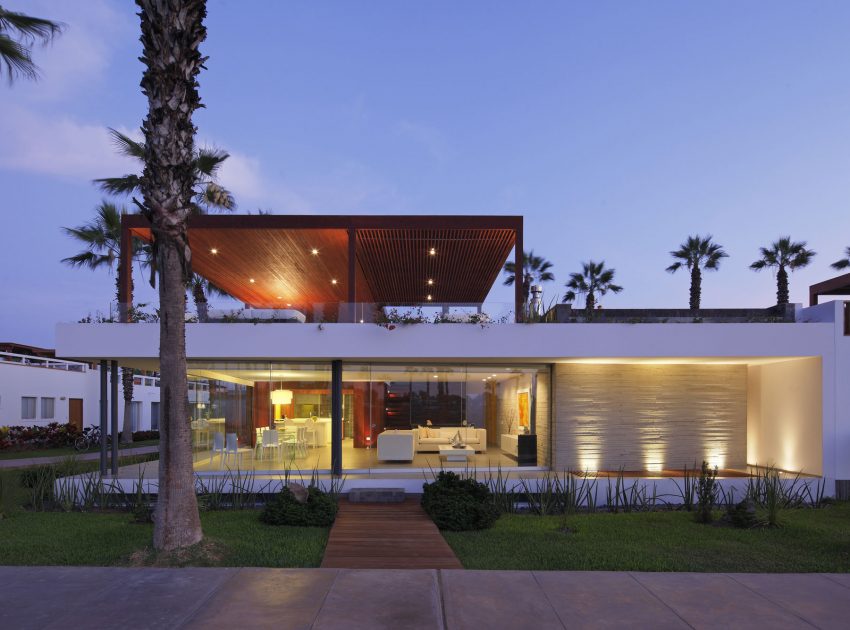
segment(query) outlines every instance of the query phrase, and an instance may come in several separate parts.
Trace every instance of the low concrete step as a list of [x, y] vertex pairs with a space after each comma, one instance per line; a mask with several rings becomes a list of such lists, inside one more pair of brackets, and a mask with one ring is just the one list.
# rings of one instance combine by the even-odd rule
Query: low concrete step
[[404, 488], [352, 488], [348, 494], [349, 501], [355, 503], [397, 503], [404, 502], [405, 498], [405, 492]]

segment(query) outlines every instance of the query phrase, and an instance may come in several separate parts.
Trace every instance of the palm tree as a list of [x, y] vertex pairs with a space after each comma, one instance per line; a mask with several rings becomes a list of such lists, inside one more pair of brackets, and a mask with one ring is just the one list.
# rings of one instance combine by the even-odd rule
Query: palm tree
[[0, 6], [0, 76], [5, 72], [10, 84], [18, 77], [34, 80], [39, 77], [39, 69], [32, 59], [31, 47], [38, 42], [45, 46], [63, 31], [64, 26], [60, 23], [7, 10]]
[[206, 37], [204, 0], [136, 0], [140, 10], [144, 69], [141, 86], [148, 102], [148, 113], [142, 127], [144, 134], [144, 169], [139, 184], [144, 202], [137, 202], [152, 225], [154, 268], [159, 277], [160, 317], [160, 350], [161, 432], [158, 496], [154, 517], [153, 548], [168, 551], [193, 545], [203, 538], [194, 484], [189, 418], [184, 314], [187, 284], [191, 278], [191, 252], [187, 236], [188, 221], [194, 210], [197, 161], [194, 140], [196, 129], [192, 121], [193, 112], [201, 106], [197, 78], [206, 59], [198, 50]]
[[565, 286], [569, 289], [564, 296], [563, 302], [574, 302], [578, 295], [585, 295], [585, 310], [587, 318], [592, 318], [597, 296], [603, 296], [609, 292], [618, 293], [622, 291], [623, 287], [613, 283], [615, 273], [615, 269], [606, 269], [604, 261], [596, 262], [591, 260], [582, 264], [582, 271], [578, 273], [570, 273], [570, 279]]
[[[233, 211], [237, 207], [233, 195], [216, 181], [221, 165], [230, 155], [226, 152], [218, 149], [200, 148], [195, 154], [194, 160], [195, 184], [193, 188], [192, 214], [198, 215], [216, 211]], [[104, 192], [115, 195], [131, 195], [140, 193], [140, 176], [136, 174], [127, 174], [120, 177], [103, 178], [94, 180]], [[187, 286], [192, 293], [199, 321], [206, 321], [207, 299], [208, 291], [220, 296], [227, 296], [227, 294], [194, 273]], [[120, 154], [137, 160], [143, 164], [144, 159], [145, 145], [114, 129], [109, 129], [110, 133]]]
[[832, 263], [831, 267], [837, 270], [842, 270], [850, 267], [850, 247], [845, 248], [846, 257]]
[[[62, 262], [72, 267], [95, 270], [107, 267], [110, 273], [115, 271], [117, 299], [120, 303], [120, 295], [118, 291], [118, 279], [121, 275], [120, 250], [121, 215], [127, 213], [124, 208], [119, 209], [115, 204], [104, 201], [97, 208], [94, 220], [74, 228], [64, 227], [62, 231], [85, 247], [81, 252], [73, 256], [62, 259]], [[122, 443], [132, 442], [132, 407], [134, 384], [134, 373], [132, 368], [123, 367], [122, 372], [122, 384], [124, 403], [124, 417], [120, 439]], [[147, 265], [146, 259], [147, 249], [135, 242], [132, 260], [141, 260], [143, 266]]]
[[769, 246], [760, 248], [761, 257], [750, 265], [751, 270], [759, 271], [766, 268], [776, 268], [777, 288], [777, 305], [789, 304], [789, 281], [788, 272], [807, 266], [816, 254], [813, 250], [806, 249], [806, 241], [792, 242], [790, 236], [780, 238]]
[[681, 244], [678, 250], [670, 251], [671, 256], [677, 261], [665, 269], [672, 274], [685, 266], [690, 272], [691, 276], [689, 308], [695, 310], [700, 308], [701, 300], [701, 290], [702, 270], [717, 270], [722, 258], [728, 257], [722, 246], [712, 241], [711, 234], [704, 237], [697, 235], [687, 237], [685, 242]]
[[[554, 266], [551, 262], [540, 256], [536, 256], [533, 251], [523, 252], [523, 261], [522, 278], [523, 282], [522, 289], [523, 299], [524, 303], [528, 303], [531, 285], [555, 280], [554, 276], [550, 269]], [[504, 286], [510, 286], [514, 284], [516, 280], [516, 266], [514, 261], [505, 262], [504, 273], [508, 275], [504, 281]]]

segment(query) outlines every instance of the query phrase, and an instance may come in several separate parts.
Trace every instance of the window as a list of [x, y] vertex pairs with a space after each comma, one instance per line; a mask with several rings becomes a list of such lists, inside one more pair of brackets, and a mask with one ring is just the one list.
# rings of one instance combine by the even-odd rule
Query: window
[[51, 397], [41, 397], [41, 419], [54, 419], [55, 407], [55, 399]]
[[134, 432], [138, 431], [141, 423], [142, 409], [142, 403], [138, 401], [133, 401], [131, 404], [131, 423], [132, 431]]
[[151, 430], [154, 431], [159, 430], [159, 422], [160, 402], [151, 402]]
[[22, 397], [21, 400], [22, 403], [21, 408], [21, 417], [23, 420], [32, 419], [36, 419], [36, 397]]

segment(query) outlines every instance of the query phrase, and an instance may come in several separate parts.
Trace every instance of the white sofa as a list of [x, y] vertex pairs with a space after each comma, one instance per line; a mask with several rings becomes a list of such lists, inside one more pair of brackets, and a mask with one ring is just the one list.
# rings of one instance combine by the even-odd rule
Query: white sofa
[[[459, 431], [465, 444], [477, 452], [486, 452], [487, 446], [487, 434], [486, 429], [469, 426], [470, 427], [431, 427], [413, 430], [416, 437], [416, 452], [438, 452], [441, 447], [449, 445], [452, 439]], [[426, 438], [424, 434], [426, 430], [429, 434]], [[439, 435], [433, 436], [434, 431]]]
[[379, 434], [377, 440], [377, 459], [381, 461], [413, 461], [415, 450], [415, 438], [414, 431], [410, 430], [388, 430]]

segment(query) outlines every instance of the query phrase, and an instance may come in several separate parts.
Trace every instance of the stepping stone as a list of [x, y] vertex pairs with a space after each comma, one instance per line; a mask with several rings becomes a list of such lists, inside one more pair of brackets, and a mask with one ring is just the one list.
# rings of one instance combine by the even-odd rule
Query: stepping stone
[[353, 503], [400, 503], [405, 501], [405, 490], [402, 488], [352, 488], [348, 494], [349, 501]]

